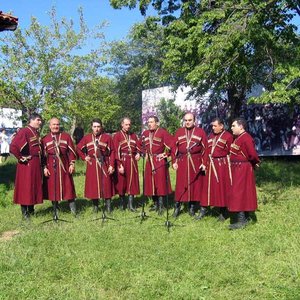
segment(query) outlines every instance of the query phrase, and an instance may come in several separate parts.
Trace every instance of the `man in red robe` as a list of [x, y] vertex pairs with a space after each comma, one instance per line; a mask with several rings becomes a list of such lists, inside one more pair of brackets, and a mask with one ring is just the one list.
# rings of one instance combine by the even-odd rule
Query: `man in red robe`
[[110, 214], [111, 210], [111, 198], [114, 194], [113, 180], [112, 176], [114, 172], [115, 157], [115, 153], [112, 139], [110, 135], [103, 132], [102, 121], [96, 118], [91, 123], [92, 133], [85, 135], [81, 140], [77, 146], [77, 152], [80, 158], [86, 162], [85, 194], [86, 198], [92, 199], [94, 208], [94, 212], [98, 212], [99, 199], [105, 199], [106, 209]]
[[227, 206], [231, 182], [231, 173], [229, 156], [230, 152], [230, 146], [233, 140], [232, 135], [224, 129], [224, 124], [222, 120], [218, 118], [214, 118], [211, 123], [212, 131], [208, 138], [208, 156], [209, 156], [207, 173], [205, 177], [204, 190], [204, 196], [206, 197], [201, 199], [201, 207], [199, 215], [195, 218], [199, 220], [205, 216], [207, 211], [206, 207], [213, 206], [217, 209], [220, 221], [224, 221], [227, 216]]
[[116, 155], [117, 168], [116, 177], [116, 182], [115, 186], [116, 190], [120, 197], [121, 203], [121, 208], [125, 209], [126, 205], [125, 200], [125, 194], [128, 194], [128, 209], [134, 212], [135, 208], [133, 207], [133, 203], [134, 195], [138, 195], [140, 193], [139, 184], [139, 177], [137, 161], [140, 159], [140, 144], [138, 139], [135, 133], [130, 132], [131, 124], [131, 120], [126, 117], [122, 119], [121, 124], [122, 129], [114, 134], [113, 139]]
[[29, 219], [30, 215], [34, 215], [34, 205], [37, 204], [43, 203], [42, 186], [41, 157], [41, 148], [39, 130], [42, 124], [42, 119], [40, 115], [34, 112], [29, 118], [29, 125], [18, 132], [12, 141], [10, 147], [10, 151], [18, 160], [15, 180], [14, 199], [14, 203], [21, 205], [22, 214], [25, 219]]
[[228, 210], [236, 215], [236, 221], [229, 226], [229, 229], [236, 229], [243, 228], [247, 223], [247, 219], [249, 212], [254, 212], [257, 208], [257, 199], [254, 169], [260, 162], [258, 155], [255, 148], [255, 144], [251, 136], [246, 132], [247, 124], [243, 118], [236, 118], [233, 122], [231, 128], [235, 138], [230, 149], [230, 156], [232, 175], [232, 186], [230, 196], [228, 203]]
[[207, 138], [204, 130], [195, 126], [195, 116], [191, 113], [186, 113], [184, 117], [184, 127], [177, 130], [175, 134], [175, 143], [172, 150], [173, 169], [176, 170], [175, 207], [173, 216], [177, 217], [180, 213], [181, 202], [189, 202], [189, 214], [194, 217], [195, 213], [195, 206], [196, 202], [200, 202], [203, 196], [202, 194], [203, 176], [206, 169], [207, 161]]
[[49, 122], [50, 133], [42, 139], [43, 153], [45, 158], [44, 169], [43, 168], [45, 179], [43, 183], [44, 191], [44, 199], [49, 199], [55, 207], [58, 201], [67, 200], [71, 211], [76, 216], [76, 206], [74, 200], [76, 196], [75, 192], [75, 188], [72, 175], [75, 170], [76, 152], [70, 135], [64, 132], [60, 132], [60, 121], [56, 118], [52, 118]]
[[158, 210], [159, 214], [162, 214], [164, 208], [163, 203], [164, 197], [172, 192], [168, 167], [167, 164], [167, 153], [171, 148], [173, 141], [173, 137], [164, 129], [159, 127], [159, 119], [155, 116], [150, 116], [148, 119], [148, 130], [144, 131], [142, 135], [142, 151], [144, 152], [146, 161], [144, 176], [144, 194], [147, 196], [152, 196], [154, 206], [149, 210]]

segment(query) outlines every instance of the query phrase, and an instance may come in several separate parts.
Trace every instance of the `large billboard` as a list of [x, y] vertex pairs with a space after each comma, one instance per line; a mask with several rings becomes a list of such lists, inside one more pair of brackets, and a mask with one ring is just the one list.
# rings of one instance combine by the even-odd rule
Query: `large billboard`
[[[300, 155], [300, 110], [299, 106], [295, 106], [291, 107], [287, 105], [279, 104], [253, 104], [249, 105], [245, 104], [242, 108], [240, 115], [246, 119], [248, 126], [248, 131], [252, 136], [255, 142], [257, 150], [260, 156], [295, 155]], [[142, 118], [144, 125], [149, 115], [157, 114], [157, 106], [161, 99], [172, 100], [184, 111], [192, 112], [197, 118], [197, 122], [208, 134], [210, 131], [210, 122], [215, 117], [221, 117], [225, 122], [227, 130], [231, 124], [226, 124], [228, 112], [226, 99], [213, 104], [208, 101], [209, 93], [200, 99], [186, 100], [188, 95], [191, 90], [187, 87], [180, 87], [177, 91], [173, 91], [170, 87], [163, 87], [155, 89], [147, 90], [143, 91], [142, 97], [143, 101], [142, 112]], [[257, 88], [251, 95], [249, 93], [248, 97], [257, 95], [261, 92], [261, 88]]]

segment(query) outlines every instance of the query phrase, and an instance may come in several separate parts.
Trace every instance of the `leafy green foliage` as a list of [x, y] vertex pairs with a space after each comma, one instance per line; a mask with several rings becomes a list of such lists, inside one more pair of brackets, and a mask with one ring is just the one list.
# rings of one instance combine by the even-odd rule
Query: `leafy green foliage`
[[[108, 87], [113, 84], [107, 79], [101, 79], [98, 74], [103, 68], [105, 61], [103, 55], [103, 35], [101, 31], [102, 25], [94, 30], [89, 30], [84, 21], [83, 12], [79, 9], [79, 27], [74, 25], [73, 21], [64, 18], [60, 20], [57, 19], [54, 7], [50, 14], [51, 23], [49, 27], [41, 25], [36, 18], [32, 18], [30, 27], [26, 29], [17, 29], [13, 35], [1, 36], [0, 59], [1, 73], [0, 90], [0, 106], [6, 106], [22, 110], [24, 119], [27, 119], [28, 115], [34, 111], [40, 111], [45, 119], [55, 116], [62, 118], [63, 123], [69, 126], [82, 116], [86, 117], [95, 116], [95, 108], [101, 101], [101, 114], [107, 116], [113, 115], [110, 109], [115, 110], [115, 105], [110, 106], [115, 96], [112, 88], [108, 94]], [[86, 54], [81, 54], [82, 48], [93, 39], [98, 42], [98, 46], [91, 50]], [[93, 93], [97, 90], [97, 102], [93, 99], [94, 95], [87, 94], [82, 97], [77, 96], [84, 91]], [[91, 81], [94, 86], [91, 90]]]
[[[152, 17], [147, 22], [134, 25], [127, 41], [118, 41], [111, 43], [108, 55], [110, 64], [108, 70], [116, 79], [116, 93], [119, 95], [118, 104], [120, 106], [119, 117], [115, 120], [119, 120], [126, 115], [132, 119], [133, 130], [138, 132], [140, 130], [142, 103], [142, 90], [160, 86], [161, 82], [160, 77], [162, 65], [162, 52], [163, 32], [161, 27], [157, 24], [152, 22]], [[117, 123], [114, 127], [119, 126]]]
[[160, 120], [160, 126], [167, 129], [169, 133], [174, 134], [179, 127], [181, 127], [181, 121], [183, 117], [184, 113], [174, 102], [174, 100], [167, 100], [163, 98], [160, 101], [156, 107], [157, 113]]
[[[242, 104], [246, 98], [246, 94], [258, 85], [263, 85], [267, 91], [255, 100], [259, 102], [299, 102], [299, 67], [300, 63], [299, 38], [296, 26], [291, 22], [294, 16], [300, 14], [299, 2], [282, 0], [276, 1], [244, 0], [237, 0], [216, 1], [206, 0], [200, 1], [192, 0], [178, 1], [151, 0], [151, 4], [156, 9], [164, 28], [163, 59], [163, 70], [164, 80], [174, 85], [187, 84], [192, 86], [198, 95], [203, 95], [210, 90], [212, 99], [226, 94], [231, 112], [231, 117], [238, 115]], [[123, 6], [134, 7], [138, 2], [142, 7], [150, 5], [150, 1], [120, 1], [114, 0], [113, 6], [119, 8]], [[158, 22], [152, 18], [152, 22]], [[140, 11], [144, 13], [145, 9]]]

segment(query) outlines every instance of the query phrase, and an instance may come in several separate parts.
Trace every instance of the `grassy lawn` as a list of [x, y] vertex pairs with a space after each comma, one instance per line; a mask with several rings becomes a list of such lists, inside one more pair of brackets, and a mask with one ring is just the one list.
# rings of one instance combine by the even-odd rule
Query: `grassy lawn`
[[[21, 215], [19, 206], [12, 205], [13, 185], [15, 166], [12, 158], [5, 164], [0, 166], [0, 299], [300, 299], [300, 241], [299, 237], [300, 223], [300, 203], [299, 198], [300, 168], [299, 159], [265, 159], [257, 173], [257, 188], [259, 200], [258, 223], [248, 225], [244, 230], [230, 231], [226, 228], [230, 222], [220, 223], [212, 215], [201, 221], [195, 221], [185, 213], [175, 220], [171, 216], [170, 221], [175, 225], [168, 232], [164, 225], [166, 214], [158, 217], [156, 213], [148, 213], [150, 202], [146, 199], [146, 213], [151, 217], [141, 223], [138, 213], [123, 212], [115, 208], [113, 216], [118, 221], [108, 221], [102, 224], [101, 220], [95, 221], [90, 202], [83, 198], [84, 176], [84, 164], [78, 163], [75, 179], [78, 197], [79, 217], [75, 219], [70, 214], [66, 203], [61, 204], [60, 217], [72, 222], [50, 223], [41, 223], [52, 218], [51, 204], [47, 201], [42, 205], [36, 206], [36, 215], [30, 223], [21, 221]], [[174, 182], [174, 173], [170, 175]]]

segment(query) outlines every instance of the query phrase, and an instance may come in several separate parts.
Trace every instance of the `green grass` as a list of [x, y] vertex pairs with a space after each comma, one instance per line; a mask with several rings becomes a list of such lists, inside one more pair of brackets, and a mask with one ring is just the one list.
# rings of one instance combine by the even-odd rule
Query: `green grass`
[[[78, 164], [75, 178], [80, 214], [76, 220], [69, 214], [67, 204], [63, 203], [60, 214], [61, 217], [73, 223], [41, 223], [51, 218], [51, 206], [48, 201], [36, 208], [37, 213], [30, 223], [22, 222], [20, 216], [20, 207], [11, 204], [13, 189], [14, 162], [11, 158], [5, 165], [0, 166], [0, 234], [9, 231], [18, 230], [19, 234], [6, 241], [0, 241], [0, 299], [299, 299], [300, 282], [299, 278], [300, 264], [299, 216], [300, 208], [299, 195], [300, 165], [298, 160], [273, 159], [265, 160], [257, 174], [257, 186], [259, 199], [258, 222], [238, 231], [229, 231], [227, 228], [229, 221], [220, 224], [214, 217], [210, 216], [201, 221], [194, 221], [185, 213], [175, 220], [170, 218], [174, 226], [168, 232], [164, 226], [166, 214], [161, 218], [154, 213], [146, 213], [152, 217], [140, 223], [140, 218], [134, 218], [137, 214], [115, 210], [113, 216], [119, 221], [109, 221], [102, 224], [101, 220], [93, 221], [90, 203], [83, 198], [84, 174], [84, 167], [82, 163]], [[173, 171], [171, 177], [174, 182]]]

